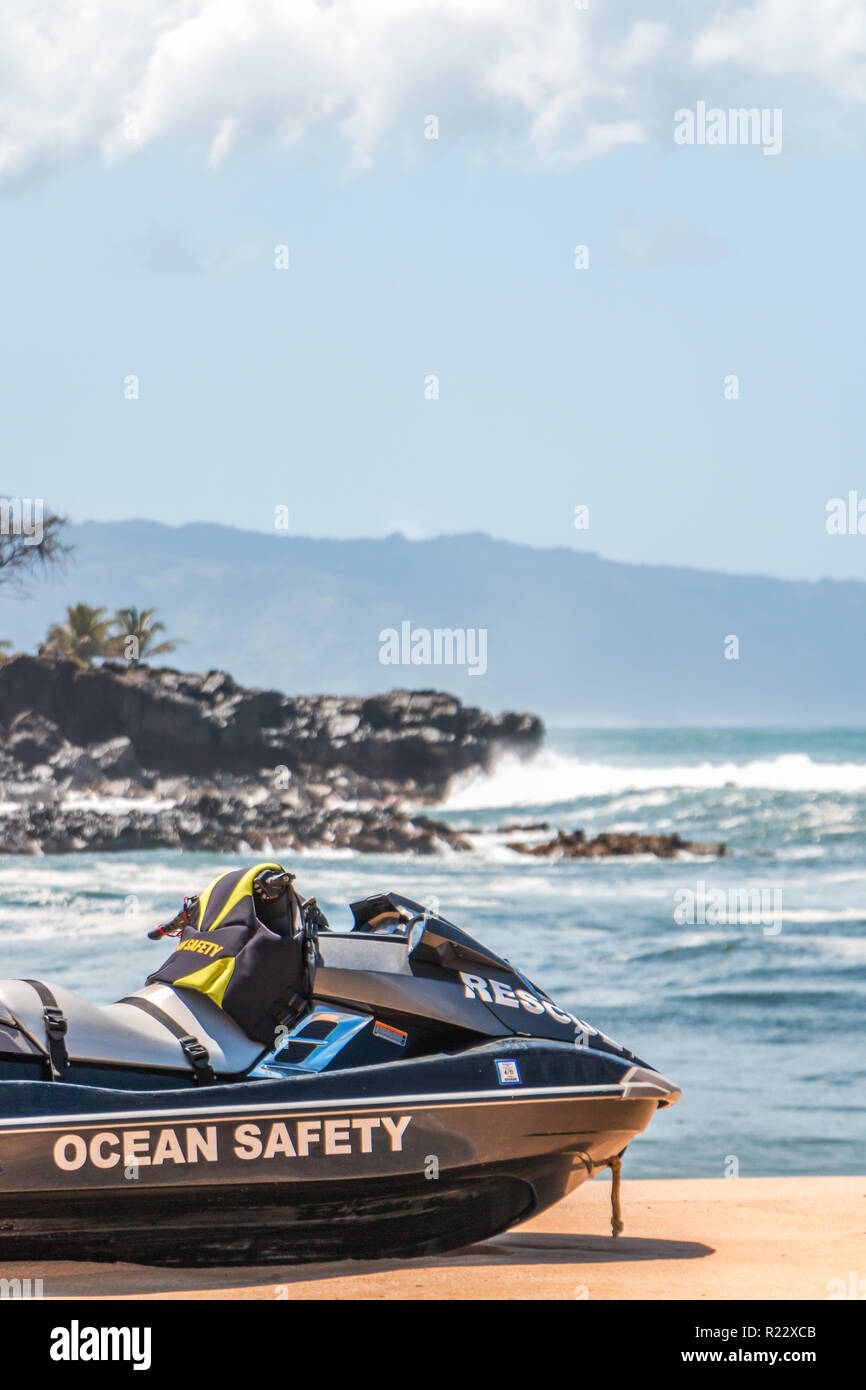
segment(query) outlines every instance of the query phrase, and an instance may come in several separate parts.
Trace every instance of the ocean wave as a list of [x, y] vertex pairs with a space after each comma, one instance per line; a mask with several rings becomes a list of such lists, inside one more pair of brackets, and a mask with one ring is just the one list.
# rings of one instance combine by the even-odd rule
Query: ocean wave
[[788, 908], [782, 907], [780, 915], [784, 922], [823, 924], [837, 922], [853, 922], [857, 923], [866, 921], [866, 906], [862, 907], [848, 907], [837, 909], [830, 909], [814, 907]]
[[590, 761], [544, 749], [529, 761], [507, 754], [488, 775], [467, 774], [455, 779], [442, 810], [462, 811], [561, 805], [600, 797], [622, 796], [628, 794], [732, 789], [777, 792], [835, 792], [854, 795], [866, 793], [866, 763], [815, 762], [807, 753], [788, 753], [742, 763], [728, 762], [661, 765], [623, 765]]
[[[824, 988], [773, 985], [765, 988], [697, 987], [667, 995], [667, 1004], [698, 1004], [731, 1006], [754, 1005], [777, 1008], [813, 1006], [822, 1007], [832, 1001], [834, 1008], [840, 1011], [851, 1009], [856, 1013], [862, 1009], [862, 999], [858, 996], [851, 998], [842, 985], [829, 984]], [[801, 1020], [774, 1017], [767, 1020], [768, 1029], [783, 1026], [802, 1027]]]

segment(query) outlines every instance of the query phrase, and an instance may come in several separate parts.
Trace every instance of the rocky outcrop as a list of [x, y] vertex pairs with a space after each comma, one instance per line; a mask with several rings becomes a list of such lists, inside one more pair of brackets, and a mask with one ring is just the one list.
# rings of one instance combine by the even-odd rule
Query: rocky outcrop
[[508, 842], [508, 848], [523, 854], [541, 857], [570, 858], [596, 858], [612, 856], [651, 854], [661, 858], [673, 858], [682, 853], [719, 856], [726, 855], [725, 843], [701, 843], [685, 841], [677, 834], [663, 834], [632, 832], [603, 832], [588, 840], [583, 829], [570, 832], [561, 831], [551, 840], [533, 845], [522, 842]]
[[538, 748], [544, 731], [540, 719], [528, 714], [490, 715], [441, 692], [397, 690], [371, 697], [297, 696], [239, 687], [226, 672], [212, 671], [204, 676], [110, 661], [95, 669], [82, 669], [72, 663], [20, 656], [0, 664], [0, 722], [13, 734], [13, 721], [24, 718], [49, 751], [49, 725], [71, 744], [85, 749], [123, 736], [142, 768], [173, 775], [254, 774], [264, 767], [284, 766], [295, 772], [307, 767], [349, 769], [362, 775], [412, 785], [429, 795], [439, 795], [454, 774], [468, 769], [488, 767], [496, 753], [506, 748], [528, 753]]
[[19, 656], [0, 665], [0, 769], [5, 813], [0, 816], [0, 850], [29, 853], [166, 847], [207, 850], [347, 848], [370, 852], [458, 850], [470, 847], [465, 835], [408, 807], [440, 800], [455, 773], [489, 769], [500, 750], [532, 753], [540, 743], [544, 729], [536, 717], [521, 714], [489, 715], [444, 693], [396, 691], [373, 697], [287, 697], [277, 692], [244, 689], [222, 671], [199, 675], [113, 662], [87, 671], [71, 663]]
[[[530, 714], [491, 715], [440, 692], [395, 690], [375, 697], [285, 696], [278, 692], [244, 689], [223, 671], [198, 675], [113, 662], [87, 671], [71, 663], [21, 656], [0, 663], [0, 852], [43, 853], [169, 848], [189, 850], [259, 852], [329, 848], [375, 853], [467, 850], [482, 827], [458, 831], [416, 809], [442, 799], [453, 775], [470, 770], [489, 770], [500, 751], [532, 754], [540, 744], [544, 727]], [[697, 844], [673, 835], [606, 832], [589, 839], [579, 830], [559, 833], [543, 841], [507, 839], [508, 847], [521, 854], [554, 859], [646, 854], [669, 858], [681, 853], [725, 854], [724, 844]], [[546, 821], [500, 826], [500, 836], [551, 834]]]
[[411, 852], [429, 854], [443, 849], [466, 850], [470, 843], [446, 824], [420, 815], [412, 816], [398, 808], [317, 808], [299, 814], [278, 810], [264, 812], [241, 797], [221, 797], [207, 792], [191, 796], [175, 806], [112, 809], [41, 801], [23, 809], [21, 814], [0, 821], [3, 850], [8, 853], [57, 853], [165, 848], [202, 851], [225, 851], [273, 853], [314, 848], [350, 848], [360, 852]]

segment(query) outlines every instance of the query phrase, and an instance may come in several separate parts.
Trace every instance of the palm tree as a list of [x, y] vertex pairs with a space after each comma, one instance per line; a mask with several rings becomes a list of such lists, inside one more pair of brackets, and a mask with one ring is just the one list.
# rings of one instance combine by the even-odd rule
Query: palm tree
[[113, 655], [117, 652], [116, 641], [111, 632], [113, 620], [105, 616], [105, 609], [92, 607], [85, 603], [67, 607], [65, 623], [54, 625], [48, 632], [46, 641], [40, 649], [40, 653], [74, 661], [78, 665], [86, 667], [90, 665], [94, 657]]
[[117, 610], [113, 620], [115, 627], [114, 640], [120, 653], [135, 662], [147, 656], [153, 656], [174, 651], [179, 643], [174, 640], [165, 640], [153, 646], [153, 640], [156, 634], [166, 631], [164, 623], [154, 620], [158, 610], [154, 608], [139, 611], [135, 606]]

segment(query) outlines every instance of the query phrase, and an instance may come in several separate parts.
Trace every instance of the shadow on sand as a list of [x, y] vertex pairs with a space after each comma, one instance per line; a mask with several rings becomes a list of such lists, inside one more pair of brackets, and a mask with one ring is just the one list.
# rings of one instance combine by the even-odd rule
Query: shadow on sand
[[506, 1234], [441, 1255], [404, 1260], [394, 1259], [282, 1265], [241, 1265], [207, 1268], [171, 1268], [128, 1264], [59, 1262], [39, 1264], [10, 1263], [1, 1271], [6, 1279], [42, 1278], [45, 1298], [127, 1298], [133, 1296], [206, 1295], [230, 1289], [263, 1297], [290, 1297], [291, 1286], [400, 1271], [404, 1272], [451, 1269], [641, 1263], [647, 1261], [700, 1259], [714, 1253], [711, 1246], [691, 1241], [570, 1234], [514, 1232]]

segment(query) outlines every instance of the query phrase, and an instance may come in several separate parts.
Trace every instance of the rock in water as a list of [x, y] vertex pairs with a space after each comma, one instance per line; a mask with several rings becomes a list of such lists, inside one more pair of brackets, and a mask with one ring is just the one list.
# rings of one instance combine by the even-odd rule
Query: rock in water
[[630, 832], [603, 832], [588, 841], [582, 829], [571, 832], [560, 831], [553, 839], [533, 846], [524, 842], [509, 842], [507, 847], [519, 853], [541, 857], [572, 858], [597, 858], [609, 856], [635, 855], [649, 853], [661, 858], [672, 858], [681, 853], [720, 856], [726, 855], [726, 845], [720, 842], [707, 844], [685, 841], [677, 834], [665, 834]]

